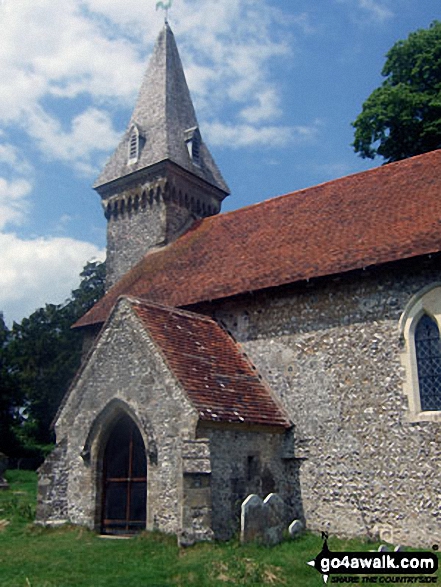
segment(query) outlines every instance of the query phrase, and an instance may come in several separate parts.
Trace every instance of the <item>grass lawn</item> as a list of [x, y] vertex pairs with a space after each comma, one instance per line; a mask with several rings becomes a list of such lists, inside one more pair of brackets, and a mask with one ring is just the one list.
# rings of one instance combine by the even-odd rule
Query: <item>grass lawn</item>
[[[35, 509], [36, 475], [31, 472], [9, 471], [6, 476], [11, 486], [10, 490], [0, 492], [0, 587], [180, 587], [277, 586], [318, 587], [324, 585], [321, 575], [305, 563], [318, 555], [322, 545], [320, 537], [307, 534], [294, 541], [288, 540], [273, 548], [260, 547], [256, 545], [241, 546], [236, 539], [227, 543], [204, 543], [185, 549], [179, 549], [173, 536], [147, 533], [131, 539], [104, 539], [82, 528], [68, 526], [56, 529], [45, 529], [32, 524]], [[330, 538], [329, 549], [336, 551], [351, 551], [368, 550], [379, 546], [355, 541], [344, 541]]]

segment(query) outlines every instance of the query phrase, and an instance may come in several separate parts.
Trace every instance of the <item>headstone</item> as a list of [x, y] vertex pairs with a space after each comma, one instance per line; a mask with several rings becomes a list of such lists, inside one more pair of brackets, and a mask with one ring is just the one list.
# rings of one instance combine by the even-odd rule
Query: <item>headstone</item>
[[8, 482], [4, 479], [3, 475], [7, 468], [8, 464], [8, 460], [6, 456], [2, 453], [0, 453], [0, 490], [9, 488], [9, 486]]
[[263, 543], [267, 545], [274, 545], [280, 543], [283, 539], [283, 534], [285, 526], [285, 504], [279, 495], [272, 493], [265, 498], [263, 505], [264, 517], [266, 521], [263, 533]]
[[255, 541], [260, 541], [262, 537], [263, 525], [263, 503], [261, 498], [254, 494], [250, 494], [241, 505], [241, 542], [244, 543]]
[[292, 522], [289, 527], [289, 534], [292, 539], [296, 538], [302, 533], [304, 529], [304, 525], [301, 521], [297, 519]]
[[241, 542], [245, 543], [253, 541], [268, 545], [273, 545], [282, 541], [283, 535], [285, 516], [285, 502], [276, 494], [270, 493], [263, 502], [259, 496], [253, 494], [248, 496], [242, 505], [241, 512]]
[[394, 544], [394, 532], [392, 526], [388, 525], [385, 525], [379, 528], [379, 535], [380, 541], [390, 544]]

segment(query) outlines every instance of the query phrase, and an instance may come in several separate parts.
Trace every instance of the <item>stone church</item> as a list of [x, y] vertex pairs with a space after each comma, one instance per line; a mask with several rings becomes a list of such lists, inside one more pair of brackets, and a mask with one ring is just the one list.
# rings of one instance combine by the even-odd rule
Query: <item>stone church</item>
[[84, 361], [60, 408], [55, 423], [57, 446], [40, 469], [37, 518], [41, 524], [72, 522], [106, 533], [128, 533], [154, 529], [177, 534], [182, 543], [205, 539], [228, 539], [238, 531], [240, 506], [246, 495], [276, 493], [285, 501], [287, 526], [294, 518], [303, 520], [309, 529], [342, 536], [368, 536], [425, 548], [441, 540], [441, 343], [441, 151], [436, 151], [219, 215], [228, 188], [201, 135], [171, 27], [166, 24], [159, 35], [127, 130], [94, 186], [100, 196], [107, 221], [107, 294], [76, 324], [86, 339]]

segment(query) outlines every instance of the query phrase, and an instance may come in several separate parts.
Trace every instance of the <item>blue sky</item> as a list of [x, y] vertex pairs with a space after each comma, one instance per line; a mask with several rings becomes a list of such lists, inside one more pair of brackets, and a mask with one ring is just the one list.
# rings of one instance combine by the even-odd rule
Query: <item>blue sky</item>
[[[0, 308], [8, 323], [18, 321], [46, 303], [61, 303], [79, 283], [79, 272], [88, 260], [105, 258], [105, 223], [98, 196], [90, 187], [126, 126], [153, 44], [163, 22], [163, 13], [155, 10], [156, 0], [62, 0], [0, 0], [0, 193]], [[224, 210], [229, 210], [379, 165], [381, 161], [364, 161], [352, 151], [353, 130], [351, 125], [371, 91], [380, 84], [385, 54], [395, 42], [441, 18], [441, 6], [437, 0], [174, 0], [169, 19], [174, 31], [203, 134], [233, 194], [225, 201]]]

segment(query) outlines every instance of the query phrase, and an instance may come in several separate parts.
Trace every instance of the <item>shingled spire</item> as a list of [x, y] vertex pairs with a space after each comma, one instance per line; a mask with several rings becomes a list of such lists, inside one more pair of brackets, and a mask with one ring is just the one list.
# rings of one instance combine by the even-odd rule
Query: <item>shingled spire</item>
[[159, 35], [148, 67], [127, 129], [119, 145], [105, 166], [94, 187], [101, 196], [108, 221], [107, 264], [107, 287], [113, 285], [152, 247], [164, 245], [177, 238], [190, 227], [195, 219], [219, 213], [223, 199], [229, 194], [229, 190], [202, 138], [174, 37], [169, 26], [166, 22]]

